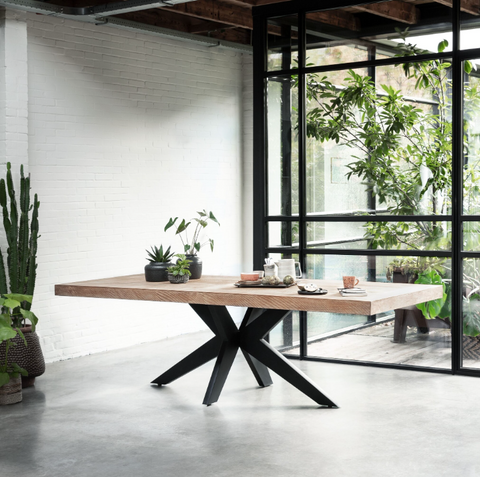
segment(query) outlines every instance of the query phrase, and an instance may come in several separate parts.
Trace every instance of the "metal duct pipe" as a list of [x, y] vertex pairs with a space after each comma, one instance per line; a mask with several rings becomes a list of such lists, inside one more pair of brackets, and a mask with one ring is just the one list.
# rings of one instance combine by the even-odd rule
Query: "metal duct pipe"
[[0, 6], [30, 12], [104, 25], [107, 24], [113, 27], [150, 34], [161, 37], [184, 41], [193, 42], [205, 46], [218, 47], [252, 54], [254, 50], [251, 46], [192, 34], [127, 20], [120, 19], [110, 15], [142, 10], [160, 6], [173, 5], [197, 0], [162, 0], [153, 2], [149, 0], [130, 0], [92, 7], [65, 7], [33, 0], [0, 0]]

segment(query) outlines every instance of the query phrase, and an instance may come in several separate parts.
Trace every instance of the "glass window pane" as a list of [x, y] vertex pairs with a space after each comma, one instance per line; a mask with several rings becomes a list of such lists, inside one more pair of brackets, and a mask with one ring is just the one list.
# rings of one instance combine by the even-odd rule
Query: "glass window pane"
[[480, 59], [474, 59], [463, 65], [470, 74], [464, 74], [464, 147], [464, 168], [463, 172], [464, 186], [464, 195], [463, 206], [464, 214], [469, 215], [476, 215], [480, 214], [480, 73]]
[[376, 83], [368, 70], [337, 71], [323, 75], [313, 74], [307, 76], [307, 167], [306, 188], [308, 213], [319, 213], [362, 215], [367, 212], [395, 215], [424, 215], [449, 214], [451, 210], [451, 86], [449, 62], [423, 62], [421, 66], [414, 63], [409, 64], [408, 74], [413, 76], [415, 85], [421, 77], [425, 83], [416, 89], [424, 92], [424, 98], [407, 98], [404, 93], [411, 88], [412, 79], [407, 80], [404, 88], [400, 77], [390, 77], [387, 73], [395, 67], [384, 68]]
[[290, 314], [291, 315], [281, 321], [269, 334], [269, 343], [279, 351], [291, 355], [300, 355], [300, 343], [299, 320], [299, 312], [295, 311]]
[[426, 222], [347, 222], [313, 222], [307, 222], [307, 248], [371, 249], [398, 250], [428, 250], [451, 251], [451, 223], [446, 221]]
[[269, 222], [268, 227], [269, 247], [299, 247], [299, 222]]
[[291, 77], [278, 77], [268, 79], [267, 121], [268, 163], [268, 215], [290, 215], [298, 213], [298, 146], [296, 106], [298, 102], [297, 87], [293, 85]]
[[[306, 21], [307, 63], [316, 66], [359, 62], [378, 57], [392, 57], [398, 54], [399, 43], [406, 43], [406, 49], [413, 55], [425, 52], [437, 52], [441, 41], [448, 40], [442, 46], [442, 51], [450, 51], [452, 43], [451, 38], [451, 7], [434, 3], [403, 2], [394, 4], [390, 2], [382, 2], [377, 4], [356, 5], [349, 8], [306, 13]], [[414, 33], [408, 31], [410, 25], [417, 25], [423, 21], [429, 24], [427, 29], [417, 28]]]
[[268, 19], [267, 27], [268, 33], [267, 71], [276, 71], [280, 70], [293, 69], [298, 67], [298, 19], [295, 14], [290, 16], [272, 18]]
[[463, 222], [463, 250], [467, 251], [480, 252], [480, 222]]
[[479, 12], [478, 6], [473, 3], [465, 2], [461, 2], [461, 21], [460, 44], [460, 49], [467, 49], [480, 48], [480, 37]]
[[463, 294], [464, 294], [462, 302], [463, 310], [462, 316], [463, 322], [463, 367], [472, 368], [480, 368], [480, 275], [480, 258], [470, 258], [463, 261], [463, 275], [464, 279]]
[[307, 261], [307, 277], [312, 278], [337, 280], [341, 287], [343, 275], [354, 275], [360, 280], [358, 286], [368, 289], [368, 281], [379, 281], [399, 283], [416, 281], [420, 275], [424, 282], [444, 281], [446, 291], [444, 298], [435, 303], [429, 302], [423, 307], [425, 314], [418, 306], [410, 306], [373, 316], [326, 313], [307, 313], [307, 355], [316, 357], [428, 367], [448, 369], [451, 365], [450, 296], [447, 292], [450, 282], [451, 265], [449, 260], [436, 258], [417, 257], [355, 256], [327, 255], [309, 255]]

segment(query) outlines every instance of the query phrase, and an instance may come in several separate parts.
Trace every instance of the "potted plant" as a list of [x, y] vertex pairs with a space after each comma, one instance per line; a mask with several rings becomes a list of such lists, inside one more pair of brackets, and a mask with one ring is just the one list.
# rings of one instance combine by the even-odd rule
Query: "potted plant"
[[[212, 212], [208, 212], [204, 209], [203, 211], [197, 212], [198, 216], [191, 219], [188, 222], [183, 218], [176, 227], [175, 234], [179, 236], [184, 248], [184, 252], [187, 258], [191, 263], [190, 270], [192, 279], [200, 279], [202, 272], [202, 262], [197, 254], [205, 244], [209, 243], [212, 252], [214, 248], [214, 239], [207, 238], [202, 242], [201, 232], [206, 228], [209, 222], [214, 222], [220, 225]], [[178, 217], [170, 218], [164, 229], [166, 231], [177, 223]], [[193, 233], [189, 238], [188, 232], [190, 224], [196, 224]]]
[[162, 244], [160, 247], [152, 246], [150, 251], [146, 250], [148, 255], [147, 259], [149, 262], [145, 267], [145, 279], [149, 282], [153, 282], [168, 281], [168, 274], [167, 270], [172, 264], [171, 259], [174, 255], [174, 253], [169, 251], [171, 247], [168, 247], [164, 252]]
[[26, 347], [27, 345], [26, 339], [22, 330], [26, 320], [30, 320], [33, 331], [38, 320], [34, 313], [21, 307], [25, 303], [31, 304], [32, 300], [32, 295], [14, 294], [5, 294], [0, 297], [0, 305], [2, 309], [0, 316], [0, 347], [2, 359], [0, 362], [0, 405], [11, 404], [22, 401], [22, 387], [21, 376], [27, 376], [28, 372], [22, 367], [12, 358], [11, 351], [18, 346], [18, 337]]
[[445, 263], [445, 258], [429, 257], [397, 257], [389, 263], [386, 273], [386, 278], [395, 283], [414, 283], [418, 279], [420, 274], [433, 270], [442, 273], [444, 270], [441, 265]]
[[172, 283], [186, 283], [191, 275], [189, 268], [191, 261], [187, 259], [184, 254], [177, 254], [174, 256], [178, 257], [175, 265], [171, 265], [168, 269], [168, 280]]
[[[18, 204], [12, 176], [11, 165], [8, 161], [6, 177], [0, 180], [0, 204], [3, 215], [3, 223], [7, 245], [6, 267], [1, 248], [0, 251], [0, 295], [4, 296], [8, 293], [15, 294], [33, 296], [35, 287], [37, 263], [37, 240], [39, 236], [39, 230], [38, 213], [40, 205], [37, 194], [35, 194], [32, 202], [30, 196], [30, 175], [24, 175], [23, 165], [20, 169], [20, 195]], [[10, 349], [10, 357], [21, 367], [28, 371], [28, 377], [22, 376], [22, 387], [33, 385], [36, 377], [44, 373], [45, 369], [45, 363], [38, 336], [33, 326], [27, 324], [22, 330], [24, 341], [18, 334], [14, 339], [18, 345]], [[31, 300], [22, 302], [22, 308], [28, 311], [31, 307]], [[5, 360], [5, 356], [0, 349], [0, 362]]]

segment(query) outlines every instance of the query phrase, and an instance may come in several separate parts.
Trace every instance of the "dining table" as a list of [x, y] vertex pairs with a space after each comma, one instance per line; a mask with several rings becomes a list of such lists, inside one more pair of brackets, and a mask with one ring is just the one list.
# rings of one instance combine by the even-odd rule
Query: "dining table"
[[[342, 285], [340, 280], [302, 280], [303, 283], [313, 283], [325, 293], [299, 293], [298, 286], [272, 286], [257, 284], [250, 286], [238, 286], [239, 276], [204, 276], [179, 285], [168, 282], [147, 282], [143, 274], [109, 278], [105, 278], [55, 285], [55, 295], [63, 296], [135, 300], [182, 303], [189, 305], [213, 333], [212, 338], [154, 379], [152, 383], [159, 385], [167, 385], [215, 358], [215, 363], [202, 404], [210, 405], [218, 401], [231, 367], [240, 348], [259, 386], [266, 387], [273, 384], [269, 370], [280, 376], [321, 406], [332, 408], [339, 407], [333, 399], [287, 358], [268, 342], [267, 335], [283, 319], [293, 311], [321, 312], [364, 315], [372, 315], [440, 298], [444, 295], [442, 285], [400, 284], [362, 281], [358, 286], [365, 290], [365, 296], [343, 296], [338, 292]], [[226, 307], [246, 307], [243, 318], [238, 327]]]

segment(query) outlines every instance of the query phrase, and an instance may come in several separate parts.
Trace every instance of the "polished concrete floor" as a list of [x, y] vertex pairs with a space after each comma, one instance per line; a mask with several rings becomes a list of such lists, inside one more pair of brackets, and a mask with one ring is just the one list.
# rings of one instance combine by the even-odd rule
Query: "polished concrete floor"
[[480, 379], [418, 372], [310, 362], [293, 361], [340, 405], [339, 409], [322, 408], [277, 376], [273, 376], [274, 386], [259, 389], [242, 355], [238, 355], [218, 403], [208, 407], [201, 404], [213, 362], [164, 387], [150, 386], [151, 380], [210, 337], [210, 333], [202, 332], [146, 345], [50, 364], [45, 375], [37, 379], [35, 388], [25, 389], [23, 403], [0, 408], [0, 477], [109, 477], [186, 476], [363, 477], [480, 476]]

